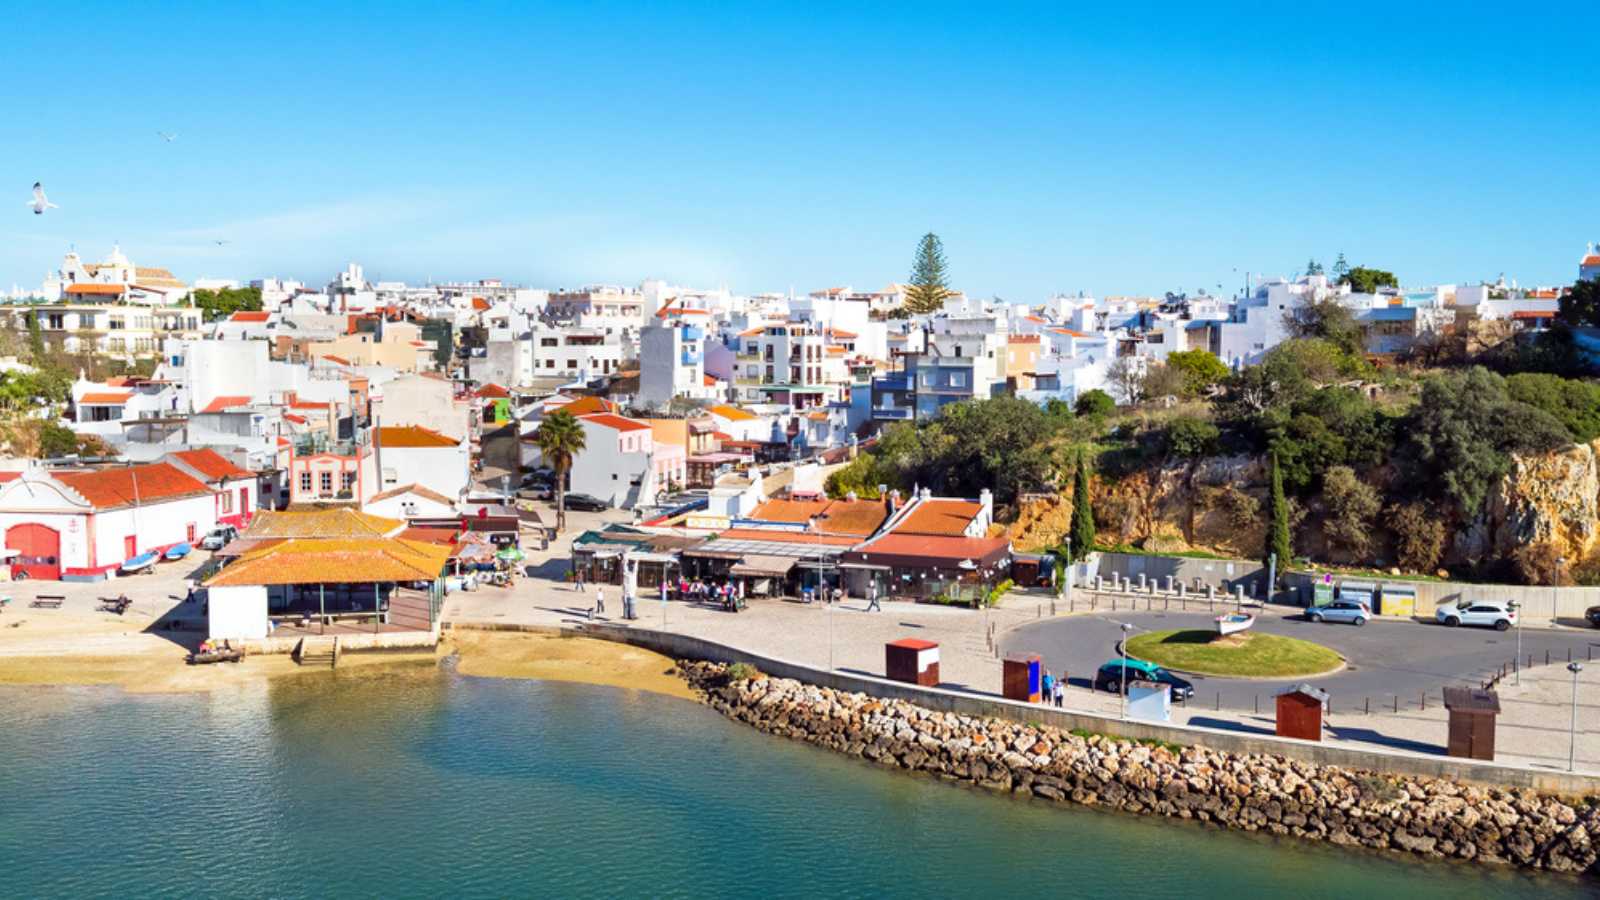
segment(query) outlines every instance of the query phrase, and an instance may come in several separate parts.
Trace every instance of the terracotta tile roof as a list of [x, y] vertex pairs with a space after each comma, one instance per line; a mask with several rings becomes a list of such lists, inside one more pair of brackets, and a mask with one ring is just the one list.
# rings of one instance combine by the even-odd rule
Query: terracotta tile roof
[[460, 442], [436, 431], [421, 426], [409, 425], [407, 426], [385, 426], [377, 429], [376, 442], [379, 446], [387, 448], [433, 448], [458, 447]]
[[475, 311], [486, 311], [492, 307], [484, 298], [478, 297], [473, 297], [471, 301], [471, 308]]
[[807, 523], [809, 519], [822, 513], [828, 507], [828, 500], [810, 501], [775, 499], [760, 504], [750, 514], [748, 518], [761, 521], [787, 523]]
[[629, 419], [621, 416], [608, 413], [596, 413], [580, 417], [585, 421], [623, 432], [643, 430], [647, 431], [652, 430], [648, 424]]
[[1008, 335], [1008, 344], [1037, 344], [1041, 342], [1041, 336], [1036, 334], [1030, 335]]
[[982, 510], [981, 504], [963, 500], [931, 498], [919, 502], [906, 519], [899, 523], [892, 531], [896, 534], [939, 535], [961, 536], [967, 527]]
[[774, 499], [761, 504], [752, 511], [748, 518], [761, 521], [805, 524], [813, 517], [822, 516], [817, 525], [824, 534], [867, 536], [876, 532], [888, 515], [886, 504], [876, 501], [821, 500], [813, 501]]
[[156, 279], [177, 280], [172, 272], [168, 269], [156, 267], [145, 267], [139, 266], [135, 268], [135, 277], [149, 279]]
[[1057, 327], [1050, 329], [1054, 333], [1077, 337], [1087, 337], [1088, 335], [1084, 333], [1070, 329]]
[[284, 419], [293, 423], [302, 425], [307, 424], [307, 419], [302, 416], [290, 413], [285, 413], [283, 416]]
[[442, 528], [408, 527], [397, 535], [397, 539], [407, 541], [455, 545], [459, 533], [456, 529]]
[[344, 507], [322, 509], [263, 510], [257, 514], [244, 536], [254, 538], [360, 538], [393, 536], [405, 526], [405, 521], [371, 515]]
[[367, 502], [374, 502], [406, 494], [412, 494], [448, 506], [453, 506], [455, 502], [443, 495], [424, 486], [413, 483], [393, 488], [372, 496]]
[[201, 473], [210, 481], [238, 478], [251, 478], [254, 474], [238, 467], [215, 451], [210, 449], [193, 450], [176, 452], [171, 455], [190, 468]]
[[212, 489], [168, 463], [155, 463], [145, 465], [56, 474], [54, 478], [82, 496], [98, 510], [116, 508], [193, 496], [212, 495]]
[[703, 375], [703, 381], [705, 386], [717, 386], [718, 381], [713, 375]]
[[256, 323], [263, 323], [268, 321], [270, 314], [265, 311], [255, 311], [241, 310], [233, 313], [229, 318], [229, 322]]
[[132, 392], [87, 392], [78, 400], [78, 404], [94, 404], [121, 405], [131, 398]]
[[476, 396], [487, 399], [491, 399], [510, 398], [510, 392], [504, 387], [493, 383], [487, 383], [476, 391]]
[[1580, 265], [1587, 266], [1600, 266], [1600, 254], [1592, 254], [1587, 256], [1581, 261]]
[[602, 398], [591, 396], [586, 396], [560, 406], [557, 408], [577, 417], [595, 413], [610, 413], [615, 412], [619, 409], [618, 405]]
[[1004, 556], [1009, 546], [1009, 540], [1003, 537], [991, 538], [976, 538], [913, 534], [903, 534], [896, 532], [873, 539], [846, 555], [847, 560], [885, 563], [891, 558], [945, 561], [955, 568], [963, 560], [971, 560], [976, 564], [992, 564]]
[[329, 354], [318, 357], [339, 365], [347, 366], [351, 365], [350, 361], [342, 357], [330, 354]]
[[21, 477], [22, 473], [17, 471], [0, 471], [0, 483], [7, 483]]
[[858, 337], [856, 333], [834, 328], [827, 328], [826, 333], [832, 337], [842, 339], [854, 339]]
[[754, 414], [739, 408], [727, 405], [711, 406], [707, 411], [710, 413], [732, 421], [751, 421], [759, 418]]
[[790, 544], [797, 543], [816, 543], [825, 546], [851, 547], [861, 542], [861, 538], [857, 536], [846, 536], [812, 532], [774, 531], [752, 528], [733, 528], [718, 533], [714, 536], [719, 539], [765, 541]]
[[205, 583], [209, 586], [266, 585], [331, 583], [344, 584], [368, 584], [378, 582], [433, 581], [443, 571], [453, 548], [439, 543], [382, 538], [344, 538], [340, 539], [292, 539], [252, 549]]
[[332, 405], [328, 402], [306, 401], [296, 399], [289, 404], [289, 408], [297, 410], [326, 410]]
[[765, 331], [765, 326], [760, 326], [748, 329], [739, 333], [739, 337], [749, 337], [762, 335]]
[[76, 283], [65, 287], [64, 292], [70, 294], [111, 296], [124, 294], [125, 287], [121, 285], [90, 283]]
[[204, 413], [211, 413], [222, 412], [234, 408], [249, 405], [252, 401], [251, 396], [241, 395], [226, 395], [216, 397], [205, 407], [199, 412]]

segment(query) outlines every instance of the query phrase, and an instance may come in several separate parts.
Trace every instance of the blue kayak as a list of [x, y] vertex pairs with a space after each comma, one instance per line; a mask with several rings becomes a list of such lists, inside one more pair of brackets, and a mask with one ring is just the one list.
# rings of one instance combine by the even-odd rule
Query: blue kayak
[[121, 572], [130, 574], [150, 568], [161, 557], [157, 551], [147, 551], [123, 562], [119, 567]]
[[192, 548], [188, 543], [181, 543], [167, 549], [163, 555], [164, 559], [170, 561], [179, 560], [187, 556], [191, 552]]

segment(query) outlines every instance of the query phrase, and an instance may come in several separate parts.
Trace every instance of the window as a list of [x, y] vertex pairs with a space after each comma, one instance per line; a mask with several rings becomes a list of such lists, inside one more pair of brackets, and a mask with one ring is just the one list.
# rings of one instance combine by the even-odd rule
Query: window
[[108, 330], [122, 330], [125, 326], [124, 320], [119, 317], [111, 317], [108, 321]]
[[555, 369], [555, 360], [552, 358], [545, 360], [545, 368], [550, 369]]
[[577, 365], [577, 360], [570, 358], [566, 360], [566, 366], [568, 370], [576, 370], [578, 366]]
[[330, 494], [333, 490], [333, 477], [332, 472], [324, 472], [320, 473], [320, 494]]
[[64, 316], [61, 314], [51, 314], [47, 316], [47, 328], [54, 330], [62, 330], [64, 327]]
[[221, 513], [230, 515], [233, 511], [233, 497], [230, 491], [224, 491], [217, 496], [219, 496]]
[[950, 376], [950, 384], [954, 387], [966, 387], [966, 373], [962, 372], [952, 372]]
[[773, 345], [767, 344], [765, 347], [765, 359], [768, 363], [774, 361], [774, 350]]
[[300, 474], [300, 490], [304, 493], [309, 493], [312, 489], [312, 475], [308, 472]]
[[356, 472], [352, 471], [346, 471], [342, 473], [341, 482], [341, 489], [348, 492], [352, 490], [356, 477]]
[[542, 338], [540, 341], [540, 347], [557, 347], [559, 343], [558, 338]]

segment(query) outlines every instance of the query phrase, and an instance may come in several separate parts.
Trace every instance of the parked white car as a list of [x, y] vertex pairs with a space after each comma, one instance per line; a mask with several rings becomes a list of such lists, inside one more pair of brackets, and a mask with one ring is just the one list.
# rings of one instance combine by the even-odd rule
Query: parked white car
[[1436, 621], [1449, 627], [1464, 625], [1492, 627], [1503, 632], [1508, 629], [1517, 622], [1517, 611], [1510, 603], [1503, 601], [1462, 601], [1455, 604], [1450, 604], [1438, 607], [1435, 615]]
[[1363, 603], [1347, 600], [1336, 600], [1323, 606], [1313, 607], [1307, 610], [1306, 617], [1313, 622], [1345, 622], [1362, 627], [1372, 615], [1369, 607]]

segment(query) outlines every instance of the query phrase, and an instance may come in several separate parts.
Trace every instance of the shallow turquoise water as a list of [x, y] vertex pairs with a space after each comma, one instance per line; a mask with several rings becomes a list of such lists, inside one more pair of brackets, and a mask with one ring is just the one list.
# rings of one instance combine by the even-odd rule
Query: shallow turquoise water
[[288, 679], [210, 696], [131, 696], [107, 689], [53, 688], [0, 690], [0, 893], [7, 897], [199, 895], [298, 897], [928, 896], [1132, 897], [1590, 897], [1597, 883], [1412, 861], [1001, 797], [883, 770], [732, 724], [704, 707], [636, 692], [558, 683], [476, 679], [428, 670]]

